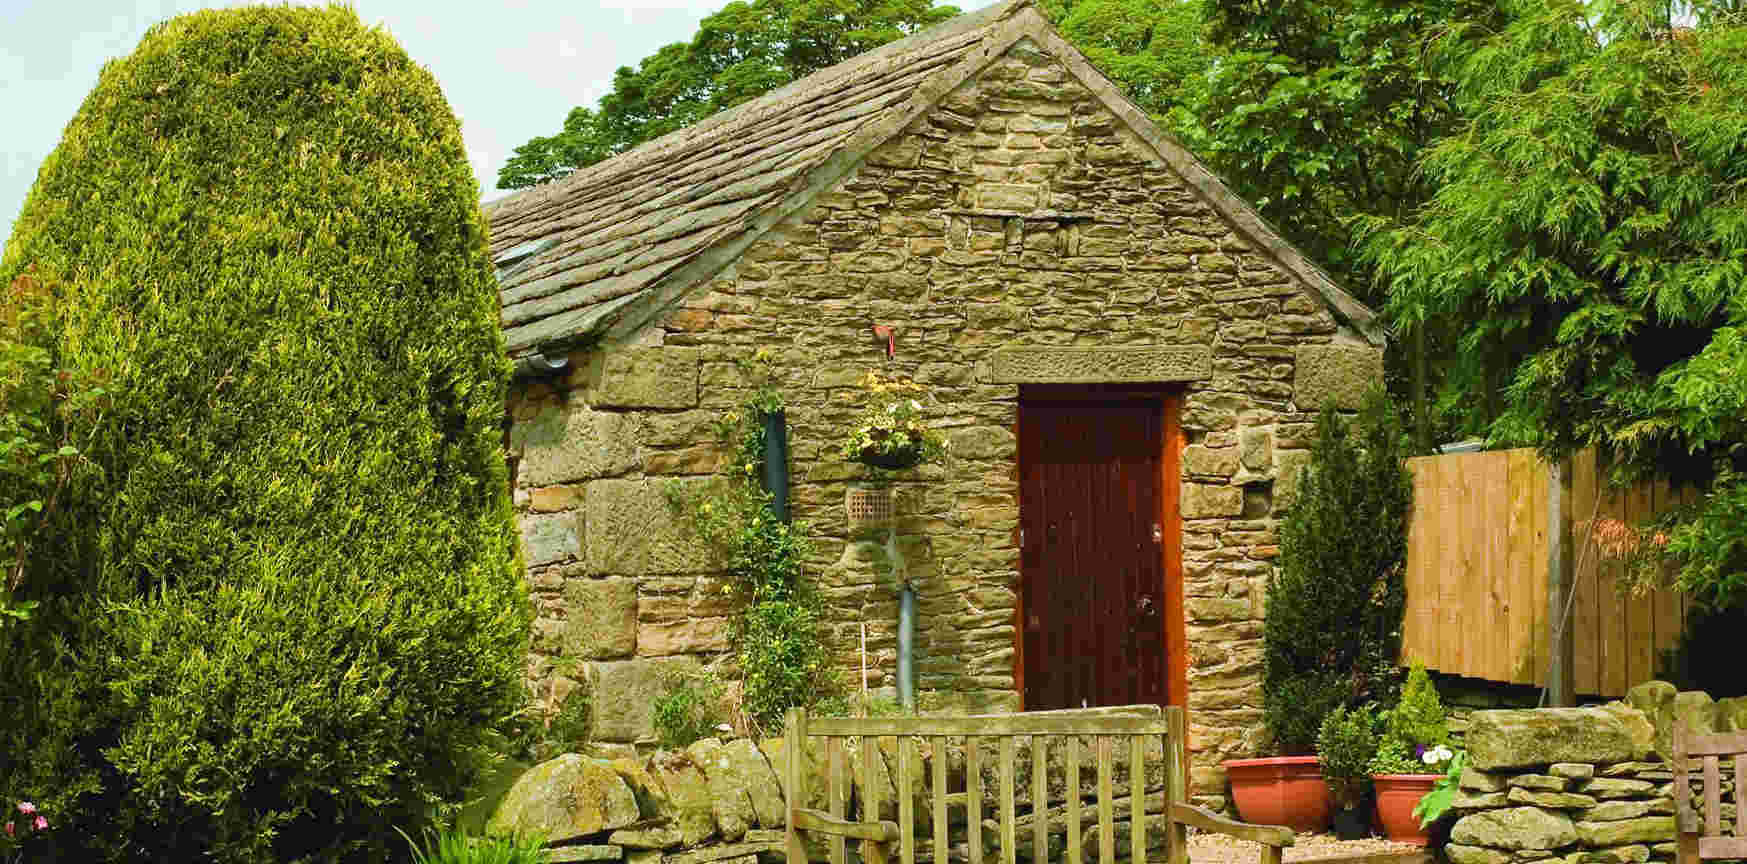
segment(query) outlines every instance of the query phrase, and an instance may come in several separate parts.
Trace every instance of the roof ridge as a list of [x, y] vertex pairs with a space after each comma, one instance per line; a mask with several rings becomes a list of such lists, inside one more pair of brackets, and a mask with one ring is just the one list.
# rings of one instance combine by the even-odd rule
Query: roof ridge
[[882, 63], [932, 44], [993, 27], [1032, 5], [1035, 0], [1004, 0], [983, 9], [961, 14], [938, 24], [819, 70], [745, 102], [719, 111], [693, 124], [677, 129], [552, 181], [529, 187], [487, 203], [484, 208], [489, 215], [515, 204], [549, 197], [604, 173], [630, 170], [670, 150], [681, 147], [729, 122], [754, 118], [779, 110], [786, 99], [824, 84], [880, 67]]

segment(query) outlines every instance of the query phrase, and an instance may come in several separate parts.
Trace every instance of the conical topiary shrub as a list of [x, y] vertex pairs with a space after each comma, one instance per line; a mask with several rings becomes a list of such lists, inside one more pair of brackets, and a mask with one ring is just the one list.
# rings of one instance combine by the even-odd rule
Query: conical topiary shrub
[[1313, 754], [1322, 720], [1333, 709], [1373, 700], [1390, 705], [1400, 675], [1396, 668], [1405, 603], [1406, 534], [1412, 506], [1412, 480], [1405, 466], [1401, 432], [1382, 393], [1374, 391], [1351, 426], [1328, 408], [1319, 415], [1311, 461], [1300, 479], [1297, 498], [1280, 528], [1280, 564], [1269, 586], [1264, 627], [1264, 716], [1280, 752], [1292, 755]]
[[65, 860], [248, 861], [360, 860], [459, 800], [492, 731], [520, 707], [529, 615], [500, 440], [507, 376], [482, 218], [456, 121], [431, 75], [348, 10], [274, 7], [192, 13], [152, 28], [132, 55], [110, 63], [42, 169], [0, 263], [0, 285], [28, 273], [56, 297], [52, 349], [58, 367], [106, 381], [105, 411], [65, 419], [84, 453], [75, 480], [34, 546], [19, 597], [41, 602], [32, 620], [0, 634], [0, 799], [36, 801]]

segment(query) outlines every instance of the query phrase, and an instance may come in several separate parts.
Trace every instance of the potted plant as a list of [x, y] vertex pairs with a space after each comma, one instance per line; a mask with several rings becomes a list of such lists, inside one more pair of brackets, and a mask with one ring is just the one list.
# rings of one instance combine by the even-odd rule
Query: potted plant
[[1400, 702], [1387, 714], [1385, 730], [1370, 768], [1376, 795], [1377, 818], [1389, 840], [1426, 846], [1430, 839], [1426, 829], [1432, 820], [1422, 823], [1416, 814], [1422, 800], [1447, 773], [1459, 752], [1449, 746], [1445, 710], [1424, 667], [1415, 663], [1404, 688]]
[[1353, 708], [1337, 708], [1325, 717], [1318, 734], [1318, 750], [1323, 775], [1328, 784], [1336, 807], [1333, 818], [1335, 832], [1340, 840], [1357, 840], [1369, 835], [1370, 820], [1362, 805], [1366, 796], [1371, 764], [1377, 750], [1376, 715], [1370, 705]]
[[943, 434], [928, 425], [923, 415], [923, 404], [919, 398], [924, 388], [910, 379], [886, 377], [871, 371], [861, 381], [869, 395], [868, 404], [858, 422], [852, 429], [842, 448], [843, 458], [885, 471], [907, 470], [928, 461], [936, 461], [944, 456], [947, 444]]

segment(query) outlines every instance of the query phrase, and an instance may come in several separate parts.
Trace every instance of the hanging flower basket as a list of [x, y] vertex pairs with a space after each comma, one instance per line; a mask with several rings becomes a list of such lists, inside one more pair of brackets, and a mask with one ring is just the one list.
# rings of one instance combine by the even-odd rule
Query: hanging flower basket
[[938, 461], [945, 456], [946, 441], [940, 431], [929, 426], [920, 396], [924, 395], [922, 387], [907, 379], [887, 379], [871, 371], [862, 381], [869, 398], [860, 420], [852, 429], [841, 450], [845, 459], [887, 471], [907, 470], [924, 462]]
[[920, 444], [916, 444], [893, 450], [884, 449], [875, 445], [870, 445], [863, 448], [854, 460], [871, 467], [887, 470], [903, 470], [915, 467], [923, 460], [923, 450]]

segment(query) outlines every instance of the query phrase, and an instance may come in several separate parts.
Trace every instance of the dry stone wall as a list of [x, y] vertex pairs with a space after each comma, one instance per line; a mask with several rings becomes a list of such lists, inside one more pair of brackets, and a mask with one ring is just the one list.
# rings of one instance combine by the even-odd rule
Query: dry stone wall
[[[568, 753], [535, 766], [516, 780], [486, 826], [492, 833], [533, 832], [548, 839], [548, 861], [624, 861], [639, 864], [704, 864], [715, 861], [753, 864], [761, 853], [768, 859], [782, 851], [786, 810], [780, 780], [789, 762], [783, 739], [704, 739], [681, 751], [662, 750], [640, 757], [627, 748], [595, 747], [588, 753]], [[919, 860], [932, 860], [932, 761], [945, 758], [948, 788], [954, 797], [948, 810], [949, 859], [968, 861], [969, 827], [963, 796], [966, 786], [966, 758], [960, 738], [939, 751], [926, 739], [917, 739], [916, 761], [908, 778], [899, 775], [895, 739], [883, 739], [871, 773], [864, 771], [856, 738], [847, 747], [846, 814], [859, 820], [869, 788], [879, 790], [882, 819], [896, 821], [898, 795], [912, 797]], [[1015, 741], [1015, 817], [1018, 859], [1035, 860], [1033, 819], [1047, 819], [1048, 859], [1059, 859], [1067, 844], [1066, 769], [1059, 745], [1050, 749], [1046, 777], [1049, 802], [1040, 814], [1032, 801], [1030, 739]], [[999, 849], [997, 756], [992, 740], [980, 750], [983, 797], [981, 836], [988, 857]], [[828, 809], [822, 740], [813, 738], [804, 756], [809, 808]], [[1163, 779], [1157, 738], [1146, 753], [1146, 813], [1163, 812]], [[1080, 773], [1083, 837], [1096, 838], [1096, 774], [1087, 766]], [[1118, 849], [1129, 851], [1129, 797], [1113, 798]], [[1119, 747], [1112, 761], [1112, 787], [1126, 792], [1131, 786], [1128, 748]], [[1153, 819], [1148, 826], [1149, 848], [1161, 849], [1165, 838], [1162, 820]], [[810, 858], [825, 861], [826, 846], [811, 844]], [[1082, 753], [1091, 753], [1095, 743], [1083, 738]]]
[[[1676, 835], [1670, 740], [1674, 723], [1685, 723], [1696, 732], [1733, 731], [1747, 727], [1747, 711], [1735, 709], [1736, 699], [1717, 703], [1703, 693], [1678, 693], [1666, 682], [1648, 682], [1632, 690], [1626, 701], [1598, 707], [1481, 711], [1473, 713], [1467, 735], [1470, 769], [1464, 772], [1453, 807], [1457, 815], [1445, 853], [1453, 864], [1504, 864], [1562, 859], [1570, 864], [1631, 864], [1674, 860]], [[1703, 800], [1697, 761], [1689, 775], [1694, 801]], [[1721, 785], [1727, 800], [1737, 780], [1726, 773]], [[1723, 824], [1733, 825], [1734, 805], [1723, 807]]]
[[[710, 421], [750, 395], [735, 363], [759, 348], [771, 349], [791, 424], [794, 511], [820, 538], [813, 568], [824, 588], [843, 669], [857, 675], [862, 624], [875, 688], [894, 684], [896, 596], [877, 554], [845, 537], [844, 491], [864, 470], [836, 455], [870, 367], [912, 377], [930, 389], [926, 409], [951, 438], [951, 463], [917, 470], [896, 485], [899, 542], [919, 590], [918, 685], [942, 708], [983, 711], [1018, 708], [1013, 666], [1018, 574], [1015, 421], [1020, 386], [1035, 382], [1156, 381], [1183, 387], [1186, 441], [1181, 491], [1191, 734], [1196, 788], [1219, 790], [1218, 761], [1259, 752], [1262, 592], [1277, 552], [1277, 521], [1307, 454], [1315, 410], [1327, 401], [1349, 409], [1381, 368], [1380, 353], [1337, 325], [1320, 300], [1214, 212], [1057, 62], [1024, 41], [868, 158], [855, 173], [759, 240], [736, 262], [625, 345], [575, 354], [561, 376], [522, 381], [510, 404], [526, 559], [540, 606], [532, 675], [543, 698], [559, 700], [578, 678], [592, 678], [599, 735], [621, 741], [648, 735], [648, 701], [666, 664], [703, 662], [725, 650], [730, 613], [710, 558], [663, 502], [664, 483], [693, 482], [719, 464]], [[871, 324], [894, 327], [897, 357], [888, 364]]]

